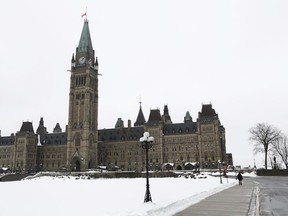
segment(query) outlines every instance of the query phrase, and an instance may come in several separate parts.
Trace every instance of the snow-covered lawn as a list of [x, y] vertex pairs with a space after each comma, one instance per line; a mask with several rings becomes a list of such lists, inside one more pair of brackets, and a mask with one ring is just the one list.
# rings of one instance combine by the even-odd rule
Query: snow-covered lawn
[[143, 203], [146, 187], [146, 178], [124, 179], [83, 179], [75, 180], [75, 178], [44, 177], [14, 182], [0, 182], [0, 205], [1, 203], [0, 216], [19, 216], [23, 215], [28, 216], [73, 216], [86, 215], [109, 216], [138, 216], [147, 215], [168, 216], [180, 211], [192, 204], [198, 202], [206, 197], [232, 186], [237, 183], [234, 178], [229, 180], [223, 179], [223, 184], [219, 184], [219, 177], [207, 176], [206, 179], [166, 178], [150, 178], [150, 189], [153, 202]]

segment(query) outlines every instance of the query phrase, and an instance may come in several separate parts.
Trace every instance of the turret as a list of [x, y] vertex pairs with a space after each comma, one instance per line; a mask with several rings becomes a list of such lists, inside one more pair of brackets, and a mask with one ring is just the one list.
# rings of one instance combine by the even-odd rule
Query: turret
[[142, 108], [141, 103], [143, 102], [140, 102], [140, 108], [137, 116], [136, 123], [135, 121], [134, 126], [143, 126], [146, 122], [144, 115], [142, 111]]
[[184, 123], [192, 122], [192, 118], [189, 112], [190, 111], [187, 111], [185, 116], [184, 119]]
[[75, 67], [76, 65], [75, 56], [74, 58], [74, 53], [73, 53], [71, 61], [71, 67]]
[[96, 56], [96, 60], [94, 66], [94, 68], [97, 72], [98, 70], [98, 58]]
[[169, 112], [168, 105], [164, 105], [164, 115], [163, 113], [162, 118], [165, 124], [171, 124], [172, 123], [171, 118], [169, 114]]

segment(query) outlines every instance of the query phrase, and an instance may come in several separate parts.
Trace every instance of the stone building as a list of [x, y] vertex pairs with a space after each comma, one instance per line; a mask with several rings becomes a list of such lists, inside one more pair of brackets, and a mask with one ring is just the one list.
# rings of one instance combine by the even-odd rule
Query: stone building
[[195, 123], [189, 113], [187, 112], [182, 123], [172, 123], [167, 105], [165, 105], [163, 114], [162, 116], [159, 109], [151, 110], [147, 123], [145, 120], [141, 107], [136, 121], [133, 128], [130, 120], [125, 128], [122, 124], [116, 124], [116, 127], [112, 129], [103, 129], [98, 131], [98, 137], [99, 165], [111, 167], [118, 167], [127, 170], [143, 171], [145, 167], [145, 154], [139, 141], [145, 131], [148, 131], [150, 135], [154, 137], [154, 144], [149, 153], [149, 165], [151, 170], [160, 170], [175, 169], [179, 170], [190, 169], [194, 169], [200, 166], [202, 168], [217, 168], [219, 159], [222, 163], [226, 161], [226, 153], [225, 130], [221, 124], [217, 114], [210, 104], [202, 105], [202, 109]]
[[150, 110], [149, 118], [146, 120], [142, 110], [141, 103], [138, 115], [134, 124], [129, 120], [126, 128], [121, 118], [117, 120], [114, 128], [108, 129], [98, 129], [98, 61], [93, 48], [89, 28], [88, 21], [85, 20], [78, 46], [71, 60], [71, 68], [68, 124], [63, 132], [58, 122], [52, 133], [48, 132], [44, 124], [44, 118], [40, 119], [36, 133], [31, 122], [23, 122], [19, 132], [6, 136], [0, 136], [0, 166], [9, 168], [15, 171], [33, 172], [38, 171], [57, 171], [61, 170], [80, 171], [102, 167], [113, 170], [118, 169], [134, 171], [141, 171], [145, 169], [145, 155], [139, 140], [147, 130], [155, 140], [153, 147], [149, 151], [149, 166], [151, 170], [179, 170], [200, 168], [218, 168], [218, 161], [227, 162], [226, 152], [225, 129], [221, 124], [218, 115], [210, 104], [203, 104], [195, 122], [187, 111], [182, 123], [173, 123], [169, 114], [168, 104], [164, 106], [163, 115], [158, 108]]

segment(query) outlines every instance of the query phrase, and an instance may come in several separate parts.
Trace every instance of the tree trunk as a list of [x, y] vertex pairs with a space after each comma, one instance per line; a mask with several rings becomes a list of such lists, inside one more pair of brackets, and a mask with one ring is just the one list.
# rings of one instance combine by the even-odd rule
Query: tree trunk
[[267, 171], [267, 154], [268, 150], [269, 149], [265, 148], [265, 168]]

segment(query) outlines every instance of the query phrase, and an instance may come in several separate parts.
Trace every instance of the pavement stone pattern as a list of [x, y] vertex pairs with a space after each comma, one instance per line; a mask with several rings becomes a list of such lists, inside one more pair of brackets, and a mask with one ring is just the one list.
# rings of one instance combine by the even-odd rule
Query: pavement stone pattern
[[173, 216], [201, 216], [205, 215], [210, 216], [240, 216], [255, 215], [253, 208], [253, 200], [255, 184], [252, 178], [245, 178], [242, 185], [236, 185], [230, 188], [224, 190], [216, 194], [210, 196], [180, 212]]

